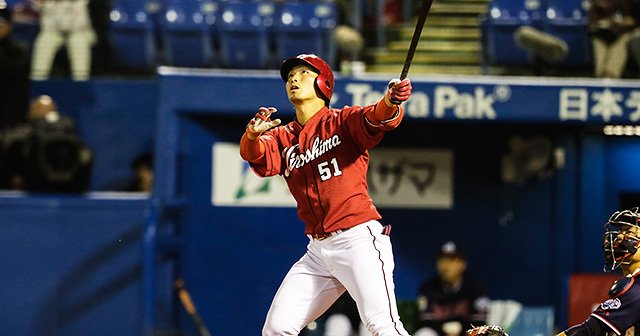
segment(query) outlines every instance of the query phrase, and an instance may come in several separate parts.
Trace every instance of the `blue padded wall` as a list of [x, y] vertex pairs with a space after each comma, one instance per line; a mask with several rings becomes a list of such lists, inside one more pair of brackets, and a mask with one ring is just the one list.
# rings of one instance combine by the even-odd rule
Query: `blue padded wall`
[[22, 196], [0, 195], [0, 212], [3, 218], [0, 228], [0, 254], [2, 258], [3, 275], [0, 279], [0, 335], [139, 335], [140, 330], [142, 294], [141, 267], [141, 230], [148, 202], [146, 197], [133, 196], [122, 199], [51, 196]]

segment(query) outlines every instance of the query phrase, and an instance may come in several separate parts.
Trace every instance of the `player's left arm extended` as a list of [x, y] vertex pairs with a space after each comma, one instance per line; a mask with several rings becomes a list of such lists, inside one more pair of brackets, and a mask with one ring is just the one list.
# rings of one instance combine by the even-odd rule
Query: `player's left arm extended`
[[369, 125], [374, 128], [379, 128], [385, 131], [395, 129], [400, 123], [403, 117], [404, 111], [400, 104], [403, 102], [408, 100], [411, 94], [412, 88], [410, 79], [407, 78], [401, 81], [398, 79], [392, 79], [387, 86], [387, 90], [383, 98], [376, 104], [375, 108], [367, 111], [365, 115], [365, 119]]

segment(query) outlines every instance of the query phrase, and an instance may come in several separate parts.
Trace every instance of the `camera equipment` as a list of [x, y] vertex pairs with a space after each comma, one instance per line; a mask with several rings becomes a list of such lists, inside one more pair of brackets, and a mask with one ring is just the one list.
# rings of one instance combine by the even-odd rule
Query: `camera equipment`
[[10, 174], [22, 178], [25, 191], [50, 192], [81, 192], [86, 190], [88, 185], [92, 162], [92, 152], [77, 135], [73, 122], [70, 118], [61, 117], [52, 119], [40, 119], [30, 122], [29, 126], [16, 131], [14, 135], [5, 140], [5, 153], [3, 153], [3, 161], [8, 165]]

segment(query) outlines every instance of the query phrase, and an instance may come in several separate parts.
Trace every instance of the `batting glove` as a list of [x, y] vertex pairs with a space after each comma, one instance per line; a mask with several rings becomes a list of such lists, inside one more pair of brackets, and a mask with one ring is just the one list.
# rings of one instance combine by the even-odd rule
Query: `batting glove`
[[250, 138], [257, 138], [261, 134], [266, 131], [276, 126], [280, 125], [281, 121], [280, 119], [271, 120], [270, 117], [272, 114], [277, 112], [277, 109], [273, 107], [260, 107], [259, 110], [254, 117], [249, 122], [246, 129], [247, 133], [250, 133]]
[[407, 78], [401, 81], [401, 80], [396, 78], [391, 80], [388, 85], [387, 92], [386, 94], [389, 101], [393, 104], [398, 105], [407, 100], [408, 100], [411, 94], [412, 88], [410, 79]]

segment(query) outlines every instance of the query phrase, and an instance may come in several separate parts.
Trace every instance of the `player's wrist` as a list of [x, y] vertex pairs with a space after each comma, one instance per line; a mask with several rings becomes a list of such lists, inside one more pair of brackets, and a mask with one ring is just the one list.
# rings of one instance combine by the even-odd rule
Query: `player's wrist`
[[384, 97], [384, 99], [383, 99], [386, 106], [390, 108], [394, 106], [395, 104], [391, 102], [391, 99], [389, 94], [387, 93]]
[[245, 132], [246, 136], [248, 140], [253, 141], [257, 139], [260, 135], [262, 133], [258, 133], [251, 131], [248, 127]]

